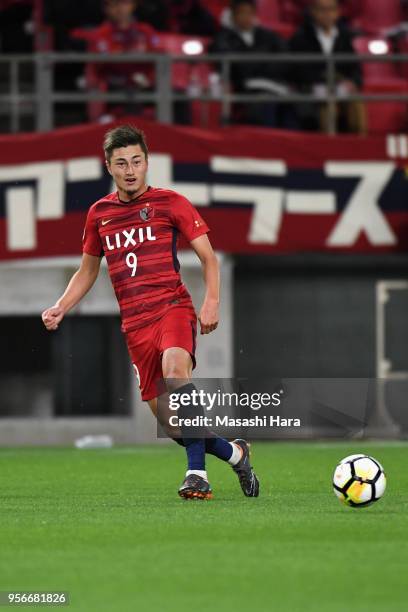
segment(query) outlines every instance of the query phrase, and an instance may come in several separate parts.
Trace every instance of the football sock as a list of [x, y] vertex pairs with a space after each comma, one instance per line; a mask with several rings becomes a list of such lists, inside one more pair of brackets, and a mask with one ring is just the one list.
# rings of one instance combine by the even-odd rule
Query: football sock
[[[182, 438], [172, 438], [176, 443], [185, 447], [188, 459], [188, 470], [187, 475], [190, 473], [195, 473], [207, 479], [205, 468], [205, 453], [211, 454], [233, 466], [239, 462], [242, 456], [241, 449], [236, 445], [203, 428], [189, 428], [182, 425]], [[192, 418], [203, 415], [203, 410], [200, 405], [196, 405], [192, 402], [187, 406], [180, 406], [179, 411], [179, 416], [183, 418]], [[190, 393], [197, 388], [191, 383], [178, 388], [173, 394], [179, 395]], [[204, 438], [190, 438], [191, 430], [194, 430], [196, 436], [200, 431]]]
[[202, 439], [198, 439], [194, 438], [192, 439], [184, 438], [184, 441], [187, 455], [188, 463], [188, 469], [193, 471], [200, 470], [205, 471], [205, 441]]
[[[204, 428], [195, 426], [190, 427], [183, 424], [181, 427], [182, 440], [186, 449], [188, 464], [188, 470], [199, 471], [205, 471], [205, 433]], [[183, 395], [183, 402], [180, 402], [180, 406], [178, 410], [178, 416], [183, 419], [187, 418], [192, 419], [198, 416], [203, 416], [203, 409], [201, 405], [194, 402], [192, 398], [190, 402], [186, 402], [186, 396], [197, 390], [191, 382], [180, 387], [175, 391], [171, 392], [173, 396], [179, 396]]]
[[207, 472], [204, 470], [187, 470], [186, 475], [186, 477], [190, 475], [190, 474], [194, 474], [199, 476], [208, 482]]
[[214, 433], [210, 432], [207, 436], [205, 440], [205, 445], [206, 453], [213, 455], [222, 460], [230, 462], [234, 455], [234, 453], [237, 447], [226, 440], [218, 436]]
[[232, 454], [229, 460], [228, 461], [229, 464], [233, 466], [235, 465], [241, 460], [242, 456], [242, 452], [241, 448], [237, 445], [233, 443], [230, 443], [233, 448]]
[[[239, 462], [242, 456], [240, 448], [233, 443], [231, 443], [212, 432], [207, 432], [205, 440], [205, 452], [215, 456], [220, 459], [227, 462], [233, 466]], [[173, 438], [174, 441], [181, 446], [186, 447], [182, 438]]]

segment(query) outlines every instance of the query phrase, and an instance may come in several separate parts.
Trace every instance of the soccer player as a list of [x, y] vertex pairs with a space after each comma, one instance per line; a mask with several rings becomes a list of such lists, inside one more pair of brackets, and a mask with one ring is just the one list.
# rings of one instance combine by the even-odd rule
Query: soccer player
[[[204, 302], [198, 317], [203, 335], [214, 331], [218, 324], [219, 288], [219, 271], [218, 262], [207, 236], [209, 228], [189, 201], [175, 191], [147, 186], [148, 151], [143, 131], [129, 125], [122, 125], [108, 132], [105, 137], [104, 148], [107, 169], [114, 180], [117, 190], [94, 203], [89, 209], [83, 237], [83, 255], [81, 265], [54, 306], [44, 311], [42, 317], [46, 330], [56, 330], [67, 312], [75, 306], [92, 287], [98, 275], [102, 256], [106, 257], [109, 273], [120, 307], [122, 326], [143, 399], [148, 402], [153, 413], [158, 419], [158, 397], [163, 394], [163, 380], [174, 398], [183, 395], [183, 406], [177, 411], [180, 418], [200, 416], [203, 408], [194, 402], [197, 392], [190, 380], [195, 363], [196, 316], [190, 295], [180, 278], [177, 254], [177, 241], [179, 232], [188, 240], [202, 263], [206, 290]], [[259, 483], [250, 464], [249, 447], [246, 441], [238, 439], [231, 443], [209, 431], [181, 429], [181, 435], [171, 436], [186, 449], [188, 466], [186, 476], [179, 490], [179, 496], [186, 498], [206, 499], [212, 496], [205, 466], [205, 454], [209, 453], [229, 463], [238, 476], [243, 493], [249, 497], [258, 497]]]

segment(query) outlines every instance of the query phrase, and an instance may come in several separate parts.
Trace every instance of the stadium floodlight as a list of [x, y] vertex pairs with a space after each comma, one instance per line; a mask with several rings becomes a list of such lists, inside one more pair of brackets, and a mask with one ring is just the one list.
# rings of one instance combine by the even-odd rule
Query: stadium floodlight
[[389, 49], [389, 47], [388, 43], [384, 40], [371, 40], [368, 45], [369, 52], [375, 55], [382, 55], [388, 53]]
[[189, 55], [199, 55], [203, 53], [204, 49], [203, 43], [200, 40], [192, 39], [184, 42], [182, 46], [182, 50], [184, 54]]

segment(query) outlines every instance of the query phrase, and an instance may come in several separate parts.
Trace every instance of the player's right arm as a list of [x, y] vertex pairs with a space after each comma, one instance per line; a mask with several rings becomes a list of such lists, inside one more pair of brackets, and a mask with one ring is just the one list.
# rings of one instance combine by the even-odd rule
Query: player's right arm
[[72, 277], [63, 295], [59, 298], [54, 306], [45, 310], [42, 314], [42, 319], [47, 330], [52, 331], [56, 330], [66, 313], [74, 307], [86, 294], [94, 284], [100, 269], [101, 258], [99, 257], [83, 253], [81, 265], [77, 271]]
[[103, 253], [102, 241], [98, 231], [98, 227], [95, 216], [95, 208], [96, 204], [91, 206], [88, 212], [83, 235], [83, 255], [80, 267], [71, 279], [63, 295], [59, 298], [54, 306], [45, 310], [42, 314], [42, 319], [47, 330], [52, 331], [56, 330], [66, 313], [74, 307], [85, 295], [92, 287], [99, 273], [101, 260]]

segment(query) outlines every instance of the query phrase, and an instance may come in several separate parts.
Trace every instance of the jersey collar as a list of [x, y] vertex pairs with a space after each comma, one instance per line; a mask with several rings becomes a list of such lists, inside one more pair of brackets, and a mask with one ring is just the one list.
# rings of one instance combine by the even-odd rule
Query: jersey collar
[[116, 192], [117, 198], [119, 203], [126, 205], [130, 205], [136, 203], [143, 199], [144, 196], [152, 189], [151, 186], [147, 186], [147, 189], [141, 194], [133, 199], [129, 201], [124, 201], [120, 199], [118, 191]]

